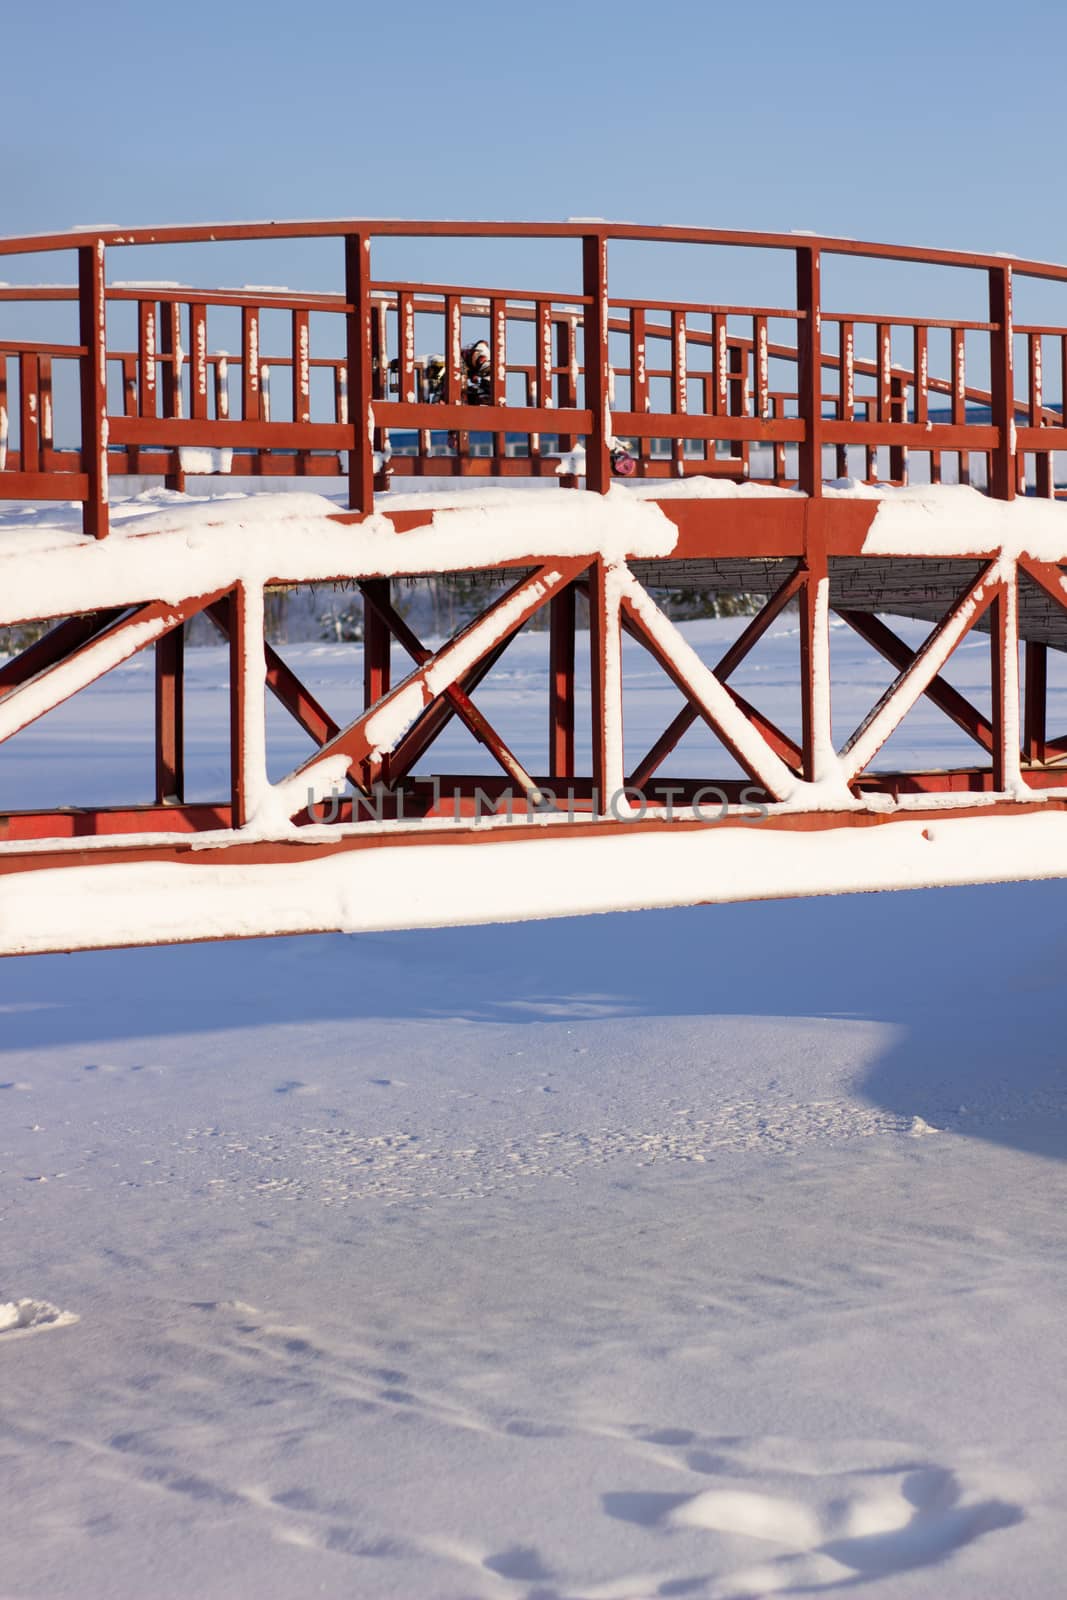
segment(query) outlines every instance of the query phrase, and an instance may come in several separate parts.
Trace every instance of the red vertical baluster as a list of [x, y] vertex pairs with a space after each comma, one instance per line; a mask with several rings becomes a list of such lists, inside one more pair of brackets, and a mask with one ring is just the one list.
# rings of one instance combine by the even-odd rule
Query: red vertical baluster
[[[347, 366], [344, 361], [336, 361], [333, 366], [334, 420], [339, 426], [348, 426], [348, 377]], [[339, 473], [342, 466], [342, 455], [339, 451], [336, 458]]]
[[[671, 411], [678, 416], [685, 415], [688, 409], [687, 378], [688, 373], [687, 358], [687, 333], [685, 312], [675, 311], [671, 313], [672, 348], [671, 369]], [[685, 440], [677, 437], [672, 442], [672, 456], [675, 474], [682, 477], [685, 470]]]
[[157, 384], [158, 324], [157, 309], [154, 303], [141, 300], [138, 304], [138, 411], [142, 418], [156, 419], [157, 415]]
[[611, 469], [608, 426], [609, 404], [609, 378], [607, 240], [603, 235], [591, 234], [583, 237], [583, 296], [585, 300], [583, 341], [585, 382], [584, 387], [585, 408], [591, 412], [591, 425], [586, 444], [586, 486], [593, 492], [604, 493], [610, 485]]
[[756, 416], [760, 419], [767, 419], [770, 415], [769, 362], [769, 342], [767, 317], [761, 315], [754, 317], [754, 352], [755, 408]]
[[[397, 296], [397, 338], [398, 344], [397, 367], [398, 400], [404, 404], [417, 404], [422, 398], [419, 378], [416, 368], [416, 318], [414, 297], [410, 293], [400, 292]], [[419, 438], [428, 437], [420, 432]], [[419, 454], [424, 454], [420, 447]]]
[[38, 373], [38, 358], [34, 352], [23, 351], [19, 358], [20, 419], [20, 462], [22, 473], [36, 473], [40, 471], [40, 403]]
[[398, 389], [397, 398], [402, 404], [415, 404], [419, 399], [416, 381], [415, 318], [414, 296], [407, 292], [400, 292], [397, 298], [397, 331], [398, 341], [397, 374]]
[[390, 310], [395, 308], [395, 301], [383, 295], [374, 295], [372, 299], [373, 314], [372, 327], [372, 354], [377, 358], [373, 368], [375, 379], [374, 398], [388, 401], [391, 396], [389, 318]]
[[[505, 299], [494, 297], [490, 302], [491, 395], [493, 407], [507, 407], [507, 303]], [[506, 458], [506, 431], [497, 429], [493, 436], [494, 467]]]
[[[575, 320], [569, 312], [558, 315], [555, 326], [556, 362], [558, 369], [558, 395], [560, 409], [574, 409], [577, 405], [577, 361]], [[562, 455], [573, 452], [577, 443], [573, 433], [560, 433], [558, 447]], [[561, 487], [578, 488], [577, 474], [560, 474]]]
[[310, 349], [309, 316], [307, 310], [297, 310], [292, 313], [292, 398], [293, 422], [299, 424], [308, 424], [311, 420]]
[[799, 449], [799, 487], [812, 497], [822, 493], [821, 320], [821, 264], [819, 252], [811, 246], [797, 248], [797, 304], [802, 316], [798, 324], [798, 411], [804, 425], [804, 438]]
[[257, 307], [244, 307], [242, 313], [242, 419], [247, 422], [260, 420], [260, 313]]
[[536, 307], [538, 389], [538, 406], [543, 409], [554, 408], [554, 356], [552, 332], [552, 311], [550, 302], [538, 301]]
[[162, 391], [163, 415], [168, 418], [181, 419], [184, 413], [184, 401], [182, 383], [184, 356], [182, 345], [181, 305], [176, 301], [160, 305], [160, 353], [163, 358], [163, 378]]
[[1028, 335], [1028, 423], [1033, 428], [1041, 428], [1044, 422], [1042, 344], [1042, 335], [1033, 332]]
[[203, 303], [192, 303], [190, 307], [190, 416], [196, 419], [206, 419], [208, 415], [208, 383], [207, 308]]
[[[386, 297], [380, 295], [371, 297], [371, 323], [372, 395], [374, 400], [388, 401], [390, 396], [390, 367], [388, 321], [390, 305]], [[387, 491], [390, 485], [391, 471], [388, 462], [388, 431], [376, 420], [372, 433], [372, 449], [379, 459], [374, 475], [374, 487], [376, 491]]]
[[952, 377], [951, 418], [953, 426], [964, 426], [966, 422], [966, 374], [965, 351], [965, 330], [954, 327], [951, 331]]
[[[448, 405], [464, 405], [466, 401], [466, 372], [462, 354], [462, 302], [458, 296], [445, 296], [446, 353], [445, 400]], [[468, 431], [452, 429], [450, 433], [457, 458], [466, 457], [468, 448]]]
[[[305, 310], [294, 310], [291, 320], [292, 369], [292, 403], [293, 423], [305, 426], [311, 422], [310, 346], [309, 313]], [[301, 473], [306, 473], [311, 459], [310, 450], [300, 450], [296, 459], [297, 470]]]
[[[183, 360], [181, 321], [181, 305], [175, 301], [160, 304], [160, 353], [162, 360], [162, 414], [165, 418], [178, 419], [183, 418], [182, 364]], [[180, 447], [175, 445], [168, 451], [173, 465], [164, 478], [166, 487], [179, 491], [184, 490], [185, 478], [181, 465]]]
[[727, 320], [723, 313], [715, 312], [712, 316], [714, 387], [713, 409], [716, 416], [728, 415], [728, 400], [729, 388]]
[[[729, 393], [730, 415], [741, 418], [747, 414], [747, 351], [738, 341], [729, 346], [729, 370], [730, 374]], [[748, 470], [749, 445], [747, 441], [733, 439], [730, 444], [730, 456], [747, 476]]]
[[[876, 408], [880, 437], [884, 437], [883, 429], [893, 421], [892, 386], [892, 331], [891, 326], [880, 323], [876, 327], [877, 365], [876, 392], [877, 396]], [[891, 447], [890, 452], [889, 478], [893, 477], [893, 455]], [[875, 456], [871, 476], [878, 476], [877, 454]]]
[[[158, 413], [158, 337], [159, 319], [156, 303], [149, 301], [139, 301], [137, 309], [138, 335], [138, 370], [137, 415], [147, 420], [156, 420]], [[130, 451], [130, 467], [133, 472], [141, 469], [141, 448], [136, 448]]]
[[767, 420], [770, 415], [769, 364], [769, 338], [767, 317], [757, 315], [753, 320], [753, 392], [755, 416], [760, 420]]
[[[647, 369], [646, 318], [644, 309], [635, 307], [630, 312], [631, 411], [646, 416], [650, 410], [650, 399]], [[639, 472], [643, 477], [649, 456], [649, 439], [642, 435], [637, 441], [636, 453], [639, 464]]]
[[[1042, 337], [1040, 333], [1031, 333], [1028, 337], [1029, 408], [1028, 420], [1031, 427], [1041, 429], [1044, 425], [1043, 362]], [[1048, 498], [1052, 495], [1053, 460], [1052, 451], [1043, 450], [1035, 453], [1035, 486], [1038, 496]]]
[[[843, 423], [855, 422], [855, 335], [853, 322], [844, 321], [839, 324], [839, 375], [838, 416]], [[838, 445], [836, 451], [836, 470], [839, 478], [848, 478], [848, 445]]]
[[[906, 421], [906, 385], [902, 374], [892, 373], [890, 379], [890, 413], [891, 421], [894, 426], [902, 426]], [[891, 443], [889, 472], [891, 481], [898, 484], [906, 484], [908, 473], [908, 457], [907, 446], [899, 442]]]
[[53, 385], [52, 362], [51, 355], [43, 354], [38, 357], [39, 429], [39, 442], [41, 469], [46, 472], [53, 469], [52, 457], [54, 445]]
[[925, 427], [929, 420], [929, 371], [928, 328], [923, 325], [916, 325], [913, 332], [914, 402], [914, 420], [916, 424]]
[[[914, 423], [927, 428], [929, 422], [929, 334], [926, 325], [916, 325], [913, 331]], [[935, 467], [934, 460], [935, 452], [929, 451], [931, 483], [938, 480], [934, 478]], [[938, 459], [937, 467], [938, 477], [940, 464]]]
[[877, 419], [880, 424], [886, 424], [892, 422], [892, 397], [891, 388], [892, 366], [892, 327], [880, 322], [877, 326]]
[[[966, 423], [966, 387], [965, 330], [953, 327], [951, 334], [952, 385], [951, 414], [953, 427], [963, 427]], [[969, 482], [969, 454], [961, 449], [958, 454], [958, 479], [961, 484]]]
[[[536, 301], [534, 311], [534, 358], [530, 397], [530, 403], [539, 409], [551, 409], [553, 401], [553, 357], [551, 333], [551, 308], [548, 302]], [[538, 459], [542, 456], [542, 434], [538, 431], [529, 435], [529, 453], [531, 460]]]

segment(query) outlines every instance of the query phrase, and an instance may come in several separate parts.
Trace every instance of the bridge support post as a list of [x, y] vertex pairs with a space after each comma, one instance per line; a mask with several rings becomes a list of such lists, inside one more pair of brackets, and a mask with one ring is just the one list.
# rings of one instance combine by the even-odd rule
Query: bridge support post
[[997, 792], [1016, 788], [1021, 780], [1020, 764], [1018, 611], [1017, 604], [1018, 576], [1015, 568], [992, 602], [990, 613], [992, 720], [994, 738], [992, 754], [992, 786]]
[[248, 820], [247, 766], [245, 741], [247, 684], [246, 675], [246, 641], [247, 621], [244, 600], [244, 586], [238, 583], [225, 602], [228, 610], [230, 712], [230, 756], [231, 828], [243, 828]]
[[550, 691], [549, 774], [554, 779], [574, 778], [575, 736], [575, 698], [574, 691], [576, 628], [576, 593], [574, 585], [570, 585], [550, 601]]
[[79, 337], [85, 353], [80, 357], [81, 451], [83, 469], [88, 479], [87, 496], [83, 506], [83, 531], [98, 540], [109, 533], [108, 432], [106, 389], [106, 302], [105, 247], [102, 239], [78, 249]]
[[824, 775], [834, 758], [831, 723], [829, 642], [829, 586], [828, 563], [821, 507], [809, 507], [805, 520], [805, 578], [799, 594], [800, 638], [800, 682], [802, 725], [802, 770], [805, 781], [814, 782]]
[[589, 614], [591, 662], [592, 776], [595, 814], [608, 815], [617, 804], [624, 782], [622, 732], [621, 628], [618, 593], [611, 581], [606, 563], [599, 558], [589, 570]]
[[[388, 578], [367, 579], [362, 586], [365, 598], [363, 610], [363, 703], [365, 712], [390, 693], [391, 637], [389, 628], [375, 602], [379, 602], [385, 612], [391, 605], [391, 584]], [[385, 756], [373, 771], [369, 762], [364, 764], [363, 779], [368, 790], [376, 782], [388, 782], [389, 757]]]
[[1025, 678], [1023, 746], [1026, 757], [1031, 763], [1042, 763], [1046, 760], [1047, 670], [1047, 644], [1029, 639], [1025, 646]]
[[799, 488], [811, 497], [821, 496], [822, 485], [821, 262], [820, 252], [811, 246], [799, 247], [796, 256], [797, 308], [801, 314], [797, 330], [798, 356], [798, 412], [804, 423], [804, 437], [799, 447]]
[[989, 269], [989, 321], [996, 325], [990, 336], [991, 413], [994, 426], [998, 429], [999, 443], [991, 458], [991, 475], [990, 490], [994, 497], [1006, 500], [1014, 499], [1016, 493], [1013, 349], [1013, 276], [1010, 264]]
[[159, 638], [154, 647], [155, 660], [156, 774], [156, 799], [158, 804], [184, 802], [184, 623]]
[[368, 515], [373, 509], [374, 485], [372, 424], [373, 374], [371, 338], [370, 259], [370, 237], [363, 232], [345, 235], [346, 350], [348, 374], [349, 416], [352, 438], [349, 448], [349, 507]]

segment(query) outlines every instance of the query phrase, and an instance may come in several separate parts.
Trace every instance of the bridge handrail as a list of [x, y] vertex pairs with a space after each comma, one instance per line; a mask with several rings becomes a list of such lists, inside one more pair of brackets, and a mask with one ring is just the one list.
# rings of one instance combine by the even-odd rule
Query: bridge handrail
[[720, 245], [742, 248], [815, 251], [820, 254], [850, 256], [990, 271], [1010, 267], [1016, 275], [1067, 282], [1067, 266], [1015, 256], [1007, 252], [954, 251], [936, 247], [898, 245], [802, 231], [769, 232], [644, 225], [593, 218], [564, 221], [524, 222], [350, 218], [282, 222], [210, 223], [129, 228], [93, 226], [56, 233], [0, 237], [0, 256], [77, 249], [98, 239], [107, 247], [352, 237], [544, 239], [583, 239], [595, 237], [616, 241]]
[[[878, 244], [827, 236], [635, 225], [583, 218], [561, 223], [352, 220], [208, 224], [126, 229], [104, 227], [0, 240], [0, 257], [74, 250], [78, 285], [0, 286], [0, 301], [77, 301], [79, 343], [8, 341], [0, 344], [0, 497], [81, 499], [87, 533], [107, 534], [110, 472], [161, 470], [177, 483], [184, 447], [252, 450], [255, 471], [284, 470], [279, 452], [295, 452], [297, 472], [338, 471], [346, 453], [350, 504], [360, 512], [373, 510], [375, 487], [385, 487], [390, 428], [415, 431], [423, 470], [434, 453], [432, 432], [450, 431], [457, 439], [450, 472], [485, 471], [470, 453], [470, 434], [489, 435], [495, 466], [506, 470], [510, 437], [526, 434], [529, 474], [559, 470], [542, 441], [553, 438], [564, 457], [584, 438], [581, 472], [590, 491], [606, 490], [624, 443], [636, 440], [634, 470], [648, 476], [696, 470], [745, 477], [754, 445], [774, 450], [774, 482], [790, 481], [813, 497], [822, 491], [824, 450], [835, 450], [839, 468], [847, 467], [849, 448], [866, 447], [868, 476], [876, 475], [878, 449], [890, 450], [890, 478], [905, 478], [908, 449], [927, 450], [938, 473], [940, 452], [958, 453], [960, 477], [972, 452], [986, 458], [989, 492], [1010, 499], [1023, 483], [1027, 453], [1034, 458], [1038, 492], [1055, 493], [1052, 451], [1067, 447], [1062, 411], [1043, 402], [1042, 340], [1058, 339], [1067, 372], [1067, 330], [1012, 325], [1013, 278], [1017, 275], [1067, 282], [1067, 267], [992, 254]], [[607, 246], [620, 240], [786, 250], [796, 259], [797, 305], [778, 309], [611, 296]], [[297, 293], [268, 286], [205, 290], [169, 283], [107, 282], [107, 252], [134, 246], [331, 238], [344, 242], [345, 286], [342, 295]], [[572, 240], [582, 244], [582, 293], [382, 281], [371, 277], [370, 240], [387, 237]], [[979, 270], [988, 278], [989, 318], [984, 321], [830, 312], [821, 305], [822, 258], [836, 255]], [[52, 360], [79, 364], [80, 442], [77, 451], [56, 448], [52, 422]], [[422, 391], [413, 317], [427, 311], [444, 318], [446, 370], [439, 406]], [[461, 354], [463, 317], [489, 319], [492, 374], [482, 407], [470, 404]], [[230, 357], [207, 349], [207, 309], [227, 305], [243, 312], [241, 353]], [[345, 318], [344, 356], [311, 357], [308, 318], [319, 311]], [[269, 362], [260, 349], [259, 316], [268, 309], [292, 315], [292, 352]], [[108, 348], [107, 310], [118, 301], [138, 306], [138, 350]], [[270, 420], [269, 365], [292, 374], [292, 421]], [[989, 384], [978, 389], [966, 379], [966, 336], [989, 336]], [[335, 412], [331, 422], [312, 421], [310, 373], [332, 370]], [[20, 423], [17, 467], [8, 449], [7, 356], [17, 362]], [[507, 324], [536, 323], [534, 361], [508, 359]], [[944, 378], [928, 370], [929, 334], [935, 330], [951, 335], [951, 373]], [[1012, 339], [1018, 330], [1028, 339], [1028, 393], [1015, 394]], [[230, 416], [224, 374], [230, 363], [241, 372], [241, 417]], [[909, 366], [893, 362], [892, 330], [911, 330], [914, 354]], [[874, 327], [878, 346], [873, 363], [855, 352], [855, 328]], [[770, 361], [795, 364], [795, 390], [770, 383]], [[951, 397], [951, 420], [934, 423], [927, 407], [930, 393]], [[796, 346], [771, 340], [768, 325], [777, 318], [796, 325]], [[117, 365], [122, 377], [121, 410], [108, 410], [108, 380]], [[651, 365], [645, 340], [669, 341], [669, 365]], [[712, 346], [712, 368], [689, 368], [690, 346]], [[628, 365], [611, 359], [612, 340], [630, 338]], [[668, 407], [652, 405], [653, 382], [669, 384]], [[519, 381], [527, 403], [508, 405], [508, 378]], [[653, 440], [668, 441], [671, 463], [652, 460]], [[823, 348], [823, 329], [837, 325], [837, 353]], [[182, 367], [190, 373], [189, 416], [183, 415]], [[730, 318], [751, 320], [751, 338], [727, 327]], [[823, 392], [827, 367], [839, 376], [836, 396]], [[615, 405], [615, 385], [628, 384], [627, 406]], [[856, 377], [875, 382], [874, 394], [857, 393]], [[695, 316], [711, 318], [710, 330], [688, 325]], [[560, 481], [577, 488], [577, 464]], [[989, 410], [988, 422], [969, 415], [978, 405]], [[787, 474], [786, 446], [797, 455]]]

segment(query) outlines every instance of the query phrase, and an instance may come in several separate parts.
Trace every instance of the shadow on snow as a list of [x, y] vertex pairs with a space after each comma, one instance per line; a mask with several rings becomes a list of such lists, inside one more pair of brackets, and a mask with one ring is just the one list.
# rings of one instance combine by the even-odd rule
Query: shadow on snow
[[1067, 1158], [1063, 1060], [1067, 1017], [1067, 885], [1048, 882], [706, 907], [510, 925], [353, 936], [329, 936], [13, 959], [0, 963], [0, 1048], [11, 1050], [287, 1023], [368, 1018], [423, 1021], [459, 1016], [488, 1023], [573, 1022], [616, 1016], [749, 1016], [870, 1020], [897, 1025], [898, 1041], [870, 1067], [861, 1087], [872, 1103], [903, 1116], [920, 1116], [935, 1125], [984, 1092], [1005, 1095], [1024, 1113], [973, 1128], [977, 1137]]

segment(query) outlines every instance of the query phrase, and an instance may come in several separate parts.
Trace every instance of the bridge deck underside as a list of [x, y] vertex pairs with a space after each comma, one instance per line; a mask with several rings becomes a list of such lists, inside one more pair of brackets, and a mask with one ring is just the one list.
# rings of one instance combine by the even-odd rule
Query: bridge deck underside
[[[937, 622], [956, 600], [977, 579], [982, 563], [976, 560], [920, 558], [829, 557], [830, 605], [836, 611], [851, 610]], [[630, 563], [635, 575], [647, 588], [693, 593], [769, 595], [778, 591], [796, 564], [786, 559], [716, 559]], [[1067, 652], [1067, 612], [1044, 591], [1023, 576], [1019, 586], [1019, 634], [1022, 639]], [[974, 624], [979, 631], [989, 632], [990, 621], [984, 616]]]
[[[830, 608], [904, 617], [936, 623], [976, 580], [983, 564], [978, 559], [829, 557]], [[794, 558], [718, 558], [630, 562], [632, 573], [643, 586], [659, 593], [768, 596], [776, 593], [796, 567]], [[1067, 653], [1067, 610], [1055, 603], [1046, 591], [1023, 576], [1019, 577], [1019, 638]], [[516, 575], [515, 568], [478, 574], [485, 584], [510, 582]], [[981, 616], [974, 625], [977, 631], [989, 633], [989, 616]]]

